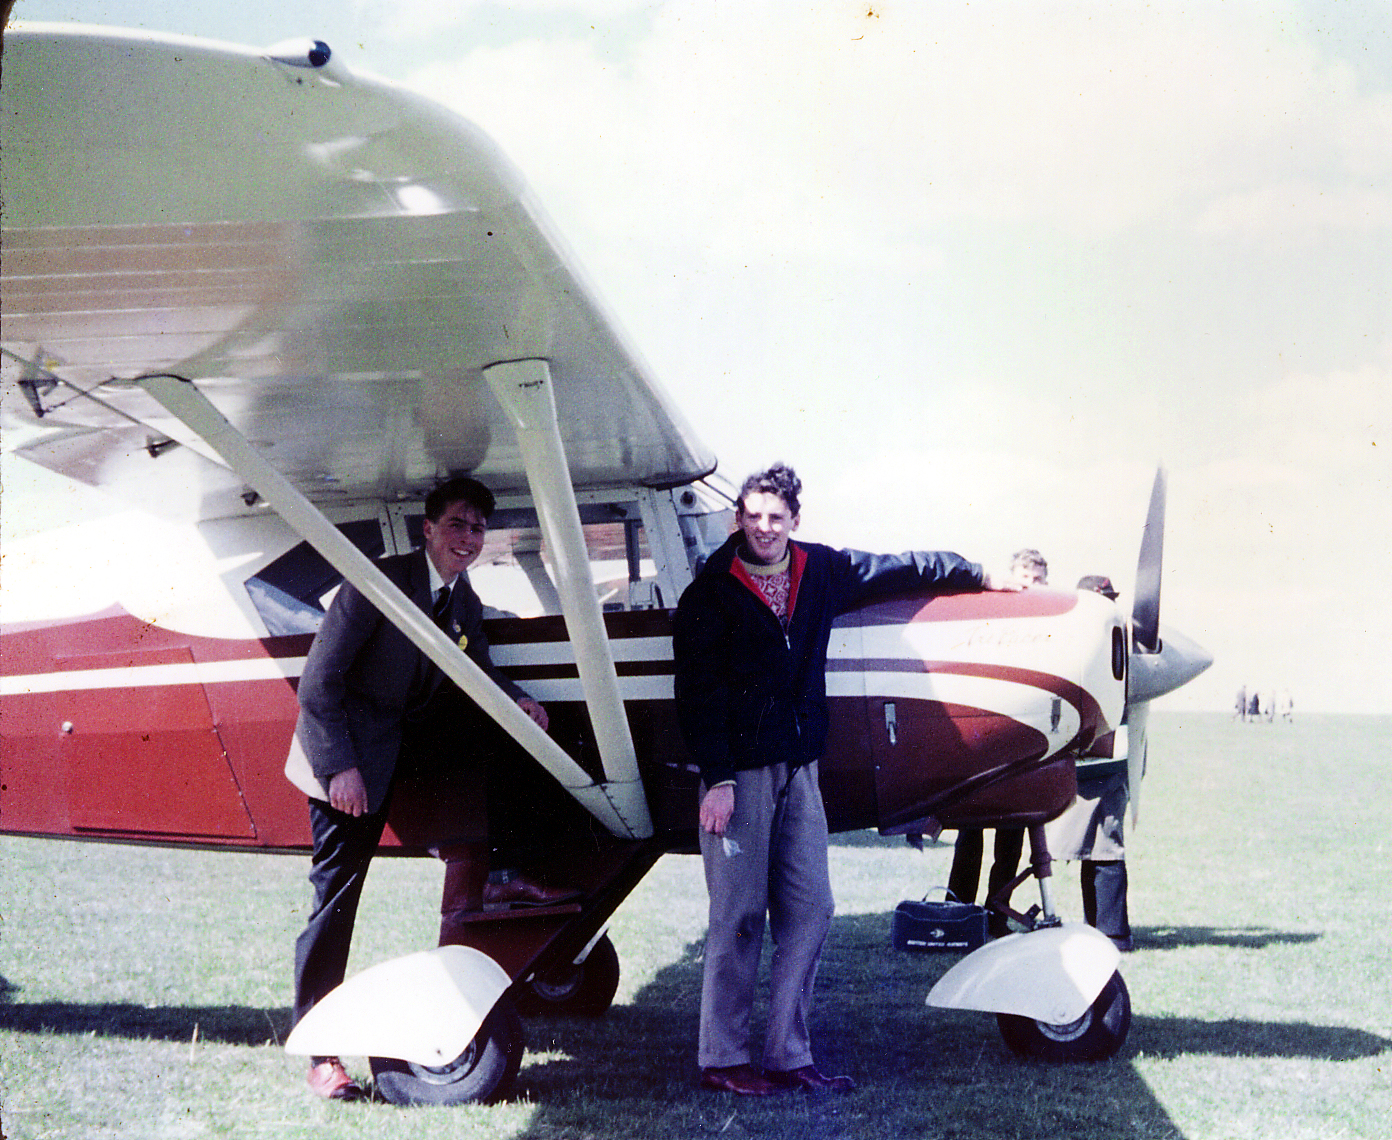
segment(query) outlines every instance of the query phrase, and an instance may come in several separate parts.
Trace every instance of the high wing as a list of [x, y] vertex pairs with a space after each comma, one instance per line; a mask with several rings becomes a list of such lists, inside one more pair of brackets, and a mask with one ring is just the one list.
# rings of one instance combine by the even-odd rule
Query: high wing
[[527, 487], [512, 420], [480, 377], [483, 367], [502, 361], [543, 358], [548, 363], [571, 480], [576, 487], [678, 485], [710, 472], [715, 465], [586, 284], [512, 166], [476, 127], [422, 98], [378, 80], [351, 75], [309, 44], [264, 52], [184, 38], [62, 26], [18, 25], [5, 36], [3, 333], [5, 428], [26, 457], [71, 477], [141, 495], [148, 469], [188, 465], [181, 496], [161, 495], [158, 507], [185, 517], [216, 518], [244, 511], [245, 479], [213, 462], [208, 448], [129, 380], [169, 372], [192, 382], [289, 483], [315, 504], [419, 495], [445, 473], [471, 471], [502, 493]]
[[[576, 271], [516, 172], [481, 131], [435, 104], [384, 82], [351, 75], [315, 40], [259, 51], [179, 37], [31, 24], [7, 32], [4, 58], [3, 407], [7, 442], [26, 457], [62, 474], [136, 498], [144, 507], [186, 520], [227, 519], [272, 507], [616, 835], [647, 836], [652, 828], [581, 532], [576, 488], [673, 488], [709, 473], [714, 465]], [[343, 502], [418, 498], [442, 477], [467, 470], [502, 492], [529, 492], [556, 567], [557, 587], [605, 774], [598, 782], [539, 729], [330, 522], [323, 511]]]

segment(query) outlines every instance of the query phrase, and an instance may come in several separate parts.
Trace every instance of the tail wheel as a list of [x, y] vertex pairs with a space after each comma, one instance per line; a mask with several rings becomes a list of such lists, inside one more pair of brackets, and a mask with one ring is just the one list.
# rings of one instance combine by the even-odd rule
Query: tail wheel
[[607, 933], [596, 942], [582, 963], [567, 962], [556, 966], [517, 987], [515, 997], [518, 1010], [525, 1015], [580, 1016], [599, 1016], [608, 1010], [617, 990], [620, 974], [619, 956]]
[[1126, 1041], [1131, 1021], [1131, 1006], [1128, 992], [1119, 972], [1114, 973], [1095, 1000], [1078, 1020], [1065, 1024], [1052, 1024], [1019, 1015], [997, 1013], [1001, 1035], [1010, 1049], [1020, 1055], [1048, 1061], [1094, 1061], [1114, 1056]]
[[475, 1036], [459, 1057], [441, 1067], [425, 1066], [399, 1059], [373, 1057], [369, 1059], [376, 1089], [387, 1102], [399, 1105], [454, 1105], [472, 1102], [490, 1102], [504, 1096], [518, 1072], [525, 1046], [522, 1026], [515, 1008], [506, 995], [497, 1001]]

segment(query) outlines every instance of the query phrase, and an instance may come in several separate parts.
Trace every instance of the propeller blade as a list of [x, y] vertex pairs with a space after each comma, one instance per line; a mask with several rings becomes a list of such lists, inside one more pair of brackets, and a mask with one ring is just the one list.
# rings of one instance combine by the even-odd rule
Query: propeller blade
[[1159, 616], [1166, 486], [1166, 473], [1162, 466], [1157, 471], [1154, 483], [1138, 561], [1132, 618], [1134, 643], [1137, 652], [1156, 653], [1160, 647]]

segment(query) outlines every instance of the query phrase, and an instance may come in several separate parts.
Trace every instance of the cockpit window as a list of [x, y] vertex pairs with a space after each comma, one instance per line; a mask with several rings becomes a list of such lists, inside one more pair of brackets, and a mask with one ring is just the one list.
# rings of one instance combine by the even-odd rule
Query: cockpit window
[[[342, 576], [308, 542], [300, 542], [245, 582], [249, 596], [271, 635], [276, 636], [316, 632], [323, 619], [327, 598], [342, 581]], [[374, 559], [384, 554], [385, 546], [380, 524], [375, 518], [339, 524], [338, 529], [364, 554]]]
[[[563, 612], [551, 567], [551, 556], [533, 508], [500, 506], [492, 515], [484, 548], [468, 574], [484, 603], [486, 613], [529, 617]], [[645, 609], [662, 603], [654, 584], [654, 567], [636, 504], [581, 503], [579, 510], [590, 566], [599, 600], [605, 610]], [[416, 548], [423, 543], [422, 515], [413, 513], [404, 520], [409, 543]]]

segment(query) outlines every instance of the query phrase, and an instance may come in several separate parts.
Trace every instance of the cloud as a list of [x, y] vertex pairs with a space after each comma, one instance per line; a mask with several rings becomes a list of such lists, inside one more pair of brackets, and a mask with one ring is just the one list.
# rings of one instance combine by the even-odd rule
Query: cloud
[[[787, 254], [837, 258], [849, 233], [884, 255], [940, 226], [966, 222], [1007, 223], [1042, 219], [1081, 232], [1105, 233], [1190, 209], [1208, 226], [1258, 225], [1264, 211], [1243, 212], [1304, 184], [1301, 200], [1318, 202], [1321, 191], [1350, 206], [1344, 181], [1357, 178], [1365, 189], [1389, 172], [1388, 99], [1360, 95], [1355, 71], [1288, 30], [1296, 11], [1288, 6], [1206, 5], [1140, 10], [1109, 5], [719, 5], [692, 3], [658, 5], [620, 67], [590, 39], [529, 40], [465, 52], [416, 71], [412, 81], [495, 131], [542, 178], [585, 158], [612, 175], [610, 200], [588, 208], [624, 211], [630, 225], [661, 234], [681, 217], [721, 262]], [[1382, 196], [1370, 196], [1361, 208], [1382, 218]], [[658, 201], [624, 194], [625, 187], [660, 191]]]
[[1342, 185], [1295, 180], [1275, 182], [1216, 198], [1199, 212], [1195, 225], [1198, 232], [1219, 237], [1245, 236], [1284, 239], [1305, 237], [1313, 240], [1329, 230], [1377, 231], [1385, 233], [1392, 225], [1392, 193], [1379, 185]]

